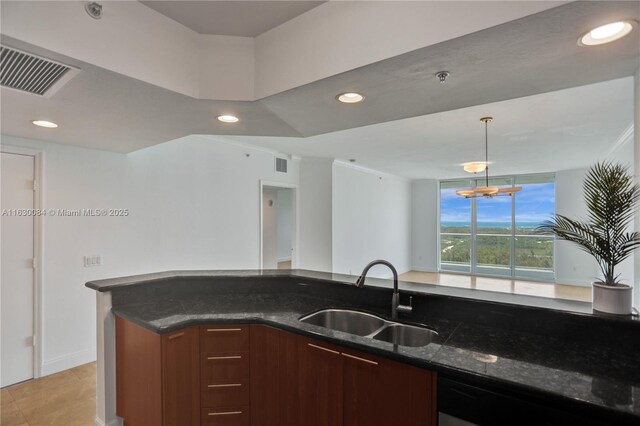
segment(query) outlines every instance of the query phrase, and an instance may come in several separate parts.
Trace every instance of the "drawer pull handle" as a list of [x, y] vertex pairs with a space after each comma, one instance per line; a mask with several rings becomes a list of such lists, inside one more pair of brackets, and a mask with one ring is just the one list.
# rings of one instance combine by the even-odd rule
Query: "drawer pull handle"
[[228, 412], [211, 412], [207, 414], [210, 416], [229, 415], [237, 415], [242, 414], [242, 411], [232, 411]]
[[378, 362], [373, 361], [355, 356], [349, 354], [343, 353], [342, 354], [343, 356], [356, 360], [367, 363], [373, 365], [378, 365]]
[[235, 332], [242, 331], [242, 329], [240, 328], [213, 328], [211, 329], [207, 329], [207, 332]]
[[339, 352], [326, 348], [309, 343], [308, 342], [308, 346], [325, 351], [330, 353], [337, 354], [338, 356]]
[[184, 334], [186, 333], [182, 332], [180, 333], [179, 333], [172, 335], [168, 337], [168, 340], [171, 340], [184, 336]]
[[209, 385], [206, 387], [211, 388], [215, 388], [232, 387], [239, 387], [243, 385], [241, 384], [216, 384], [214, 385]]
[[221, 360], [236, 359], [240, 359], [243, 357], [241, 356], [214, 356], [210, 357], [207, 357], [208, 360]]

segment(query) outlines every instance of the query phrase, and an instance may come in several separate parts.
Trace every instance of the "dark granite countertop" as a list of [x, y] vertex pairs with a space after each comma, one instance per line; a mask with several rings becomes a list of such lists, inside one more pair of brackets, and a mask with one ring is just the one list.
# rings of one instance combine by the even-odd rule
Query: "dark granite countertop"
[[[155, 332], [164, 333], [189, 325], [215, 322], [264, 324], [437, 371], [446, 376], [490, 383], [508, 391], [521, 392], [541, 401], [555, 400], [578, 409], [595, 409], [612, 416], [612, 424], [640, 423], [640, 364], [636, 361], [640, 350], [640, 323], [633, 319], [590, 315], [590, 304], [556, 302], [552, 309], [503, 303], [495, 298], [487, 300], [472, 300], [450, 292], [451, 288], [441, 287], [442, 291], [425, 291], [424, 287], [440, 287], [405, 283], [400, 287], [414, 296], [414, 312], [400, 317], [401, 322], [423, 324], [438, 331], [439, 340], [422, 348], [405, 347], [307, 324], [298, 321], [302, 316], [324, 308], [348, 308], [374, 313], [388, 319], [391, 299], [387, 280], [368, 280], [363, 290], [351, 285], [356, 277], [299, 270], [285, 271], [230, 271], [172, 272], [89, 282], [86, 286], [101, 291], [112, 291], [113, 313]], [[581, 308], [570, 312], [569, 306]], [[421, 292], [413, 291], [419, 285]]]

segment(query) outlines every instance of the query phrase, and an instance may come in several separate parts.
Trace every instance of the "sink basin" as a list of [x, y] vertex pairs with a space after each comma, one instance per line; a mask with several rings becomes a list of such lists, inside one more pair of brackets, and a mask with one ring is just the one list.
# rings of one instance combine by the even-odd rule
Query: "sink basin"
[[426, 328], [395, 323], [389, 325], [381, 330], [372, 337], [375, 339], [403, 346], [416, 347], [425, 346], [432, 342], [439, 335], [436, 331]]
[[327, 309], [309, 315], [300, 319], [301, 322], [361, 336], [366, 336], [371, 334], [379, 329], [387, 323], [385, 320], [370, 314], [356, 311], [336, 309]]

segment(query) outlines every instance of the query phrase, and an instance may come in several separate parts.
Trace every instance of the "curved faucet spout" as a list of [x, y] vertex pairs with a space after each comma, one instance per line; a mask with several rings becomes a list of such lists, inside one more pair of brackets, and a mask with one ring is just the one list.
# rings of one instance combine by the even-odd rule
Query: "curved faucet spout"
[[391, 315], [393, 320], [397, 319], [398, 311], [408, 313], [412, 312], [411, 299], [409, 305], [401, 305], [400, 300], [398, 286], [398, 276], [397, 271], [391, 263], [385, 260], [379, 259], [371, 262], [365, 267], [362, 273], [354, 284], [361, 289], [364, 285], [367, 273], [373, 266], [380, 265], [385, 265], [393, 272], [393, 287], [394, 289], [392, 297], [392, 310]]
[[394, 291], [397, 292], [398, 286], [398, 276], [397, 271], [393, 265], [389, 262], [383, 259], [379, 259], [371, 262], [367, 264], [359, 278], [357, 279], [356, 284], [357, 287], [363, 287], [365, 282], [366, 276], [369, 270], [374, 266], [379, 265], [383, 265], [387, 266], [391, 270], [393, 274], [394, 286]]

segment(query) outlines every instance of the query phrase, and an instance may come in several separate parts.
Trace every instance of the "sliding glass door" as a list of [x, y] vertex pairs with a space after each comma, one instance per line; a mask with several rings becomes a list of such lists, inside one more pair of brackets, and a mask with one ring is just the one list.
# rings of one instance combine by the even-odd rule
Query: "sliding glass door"
[[553, 175], [530, 175], [493, 178], [488, 182], [490, 186], [506, 187], [515, 185], [522, 186], [523, 190], [512, 196], [466, 199], [455, 194], [455, 190], [487, 185], [484, 179], [477, 178], [461, 180], [441, 181], [440, 190], [440, 267], [441, 271], [461, 272], [480, 275], [524, 278], [549, 281], [554, 280], [553, 257], [554, 237], [537, 235], [534, 228], [553, 215], [555, 208], [555, 184]]

